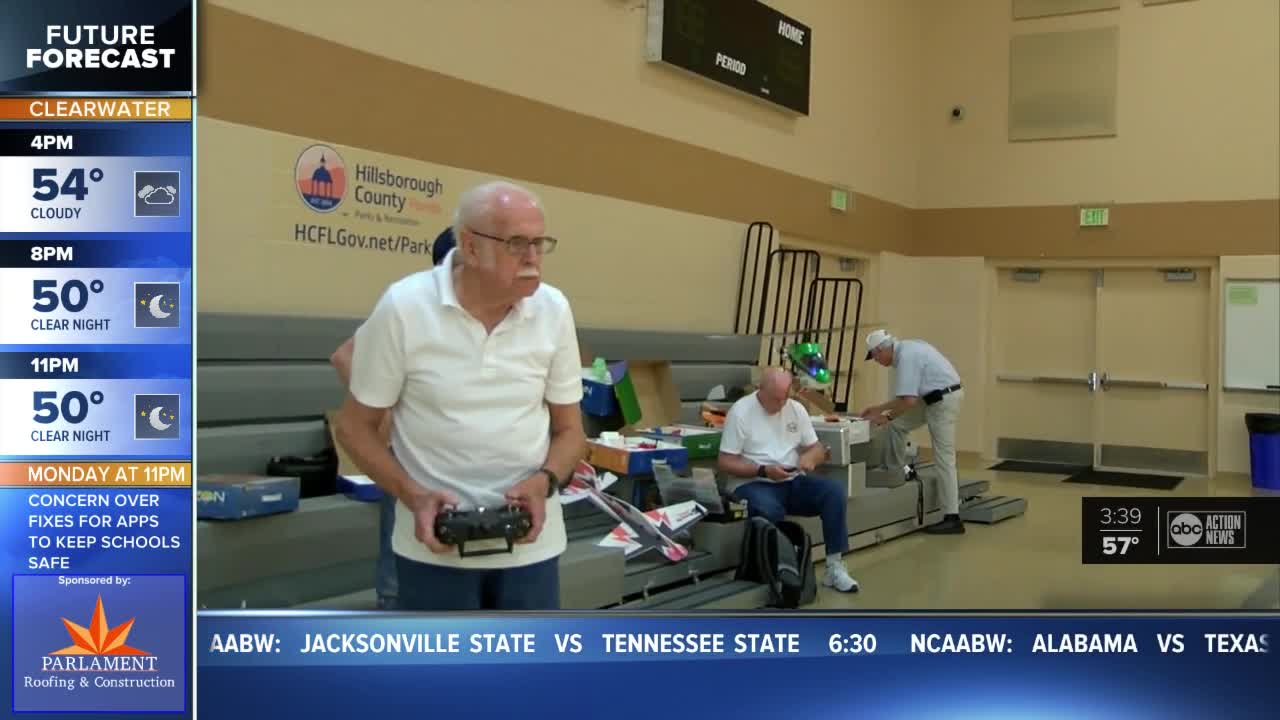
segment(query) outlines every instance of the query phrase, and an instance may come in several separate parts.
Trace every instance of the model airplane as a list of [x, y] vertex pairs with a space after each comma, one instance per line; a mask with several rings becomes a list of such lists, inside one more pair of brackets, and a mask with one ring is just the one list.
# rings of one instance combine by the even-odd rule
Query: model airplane
[[810, 342], [798, 342], [785, 347], [784, 356], [790, 361], [793, 374], [799, 383], [804, 386], [815, 389], [820, 389], [828, 387], [832, 380], [831, 375], [821, 351], [821, 347], [818, 343]]
[[675, 541], [674, 537], [706, 516], [706, 509], [695, 501], [688, 501], [645, 512], [616, 497], [602, 492], [617, 479], [607, 472], [603, 479], [598, 477], [594, 468], [585, 462], [580, 462], [567, 487], [561, 491], [562, 498], [568, 496], [568, 503], [586, 497], [604, 512], [620, 523], [598, 544], [603, 547], [622, 547], [627, 560], [651, 550], [657, 550], [671, 562], [680, 562], [689, 556], [689, 549]]
[[596, 473], [594, 467], [584, 462], [580, 462], [569, 482], [560, 492], [560, 500], [562, 505], [571, 504], [587, 498], [591, 495], [592, 490], [602, 492], [615, 484], [618, 478], [613, 473], [605, 473], [602, 477]]

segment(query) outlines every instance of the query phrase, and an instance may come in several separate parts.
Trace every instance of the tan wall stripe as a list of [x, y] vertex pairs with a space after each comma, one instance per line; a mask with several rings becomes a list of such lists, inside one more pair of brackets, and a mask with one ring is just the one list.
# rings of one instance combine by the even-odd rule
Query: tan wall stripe
[[856, 211], [843, 216], [828, 209], [829, 186], [750, 162], [376, 56], [211, 5], [203, 6], [198, 113], [226, 121], [361, 147], [387, 153], [746, 223], [768, 219], [779, 232], [849, 248], [906, 252], [910, 235], [910, 212], [903, 207], [864, 196], [856, 197]]
[[1280, 253], [1280, 199], [1219, 202], [1148, 203], [1112, 206], [1108, 228], [1079, 228], [1078, 206], [1014, 207], [914, 210], [915, 235], [911, 254], [928, 256], [1040, 257], [1053, 258], [1171, 257], [1176, 256], [1202, 257]]
[[739, 222], [767, 220], [785, 235], [863, 251], [942, 256], [1011, 256], [1082, 257], [1264, 254], [1277, 252], [1280, 241], [1280, 200], [1126, 205], [1113, 210], [1113, 228], [1083, 236], [1075, 227], [1075, 207], [1049, 207], [913, 210], [858, 193], [853, 211], [844, 215], [827, 209], [828, 185], [737, 158], [393, 61], [206, 3], [201, 5], [199, 115], [368, 149]]

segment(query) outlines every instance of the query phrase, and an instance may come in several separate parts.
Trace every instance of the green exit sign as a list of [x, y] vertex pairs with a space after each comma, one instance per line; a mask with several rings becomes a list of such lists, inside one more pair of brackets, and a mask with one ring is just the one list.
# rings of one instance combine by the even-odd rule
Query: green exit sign
[[841, 212], [847, 212], [849, 208], [849, 194], [847, 190], [840, 188], [831, 188], [830, 205], [831, 209]]
[[1080, 227], [1106, 227], [1109, 223], [1109, 208], [1082, 208], [1080, 211]]

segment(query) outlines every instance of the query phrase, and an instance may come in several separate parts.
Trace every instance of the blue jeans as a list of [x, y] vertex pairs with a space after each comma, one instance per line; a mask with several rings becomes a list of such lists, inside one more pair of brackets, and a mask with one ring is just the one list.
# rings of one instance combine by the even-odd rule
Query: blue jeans
[[739, 486], [734, 492], [735, 498], [748, 502], [748, 515], [763, 517], [775, 523], [790, 515], [806, 517], [821, 516], [825, 548], [828, 556], [837, 556], [848, 551], [849, 545], [846, 516], [846, 488], [837, 481], [831, 479], [806, 475], [800, 475], [788, 482], [756, 481]]
[[559, 557], [522, 567], [487, 570], [463, 569], [426, 564], [396, 556], [399, 573], [399, 609], [413, 611], [512, 610], [551, 610], [560, 608]]
[[397, 609], [398, 591], [398, 579], [396, 557], [392, 549], [392, 535], [394, 527], [396, 498], [385, 492], [380, 502], [379, 552], [376, 569], [375, 585], [379, 609], [390, 610]]

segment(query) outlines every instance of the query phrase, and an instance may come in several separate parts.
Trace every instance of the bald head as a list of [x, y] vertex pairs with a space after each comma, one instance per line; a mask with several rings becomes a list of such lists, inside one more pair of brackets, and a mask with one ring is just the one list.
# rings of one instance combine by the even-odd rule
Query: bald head
[[775, 414], [780, 411], [787, 401], [793, 381], [792, 374], [780, 368], [768, 368], [762, 375], [757, 396], [758, 400], [769, 414]]
[[[532, 191], [507, 181], [492, 181], [467, 190], [460, 196], [455, 216], [454, 234], [457, 242], [458, 255], [467, 272], [472, 278], [470, 292], [484, 295], [485, 301], [500, 304], [511, 303], [535, 293], [540, 283], [542, 252], [526, 240], [545, 236], [545, 219], [540, 201]], [[525, 238], [522, 251], [507, 241]]]
[[510, 234], [507, 225], [536, 217], [539, 223], [544, 222], [540, 201], [533, 192], [514, 183], [499, 180], [489, 182], [467, 190], [460, 196], [455, 216], [454, 237], [460, 237], [466, 228], [485, 233], [505, 237]]

